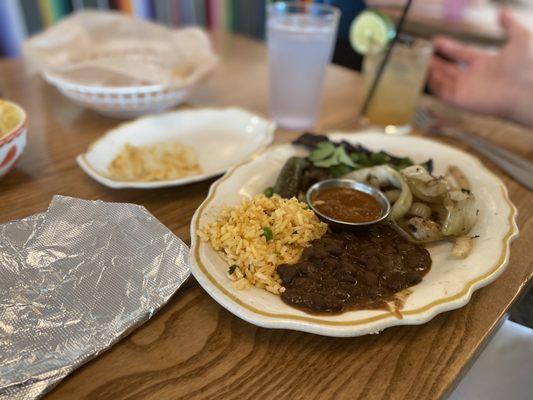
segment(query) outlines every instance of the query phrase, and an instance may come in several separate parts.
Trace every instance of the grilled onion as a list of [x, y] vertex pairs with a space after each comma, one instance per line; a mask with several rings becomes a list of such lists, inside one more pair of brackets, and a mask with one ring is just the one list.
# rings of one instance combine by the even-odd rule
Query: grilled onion
[[408, 212], [409, 215], [420, 217], [428, 219], [431, 216], [432, 212], [431, 208], [426, 204], [421, 202], [413, 202]]
[[[477, 217], [477, 212], [474, 195], [467, 188], [455, 189], [445, 178], [432, 176], [424, 167], [416, 165], [406, 168], [399, 172], [386, 165], [382, 165], [351, 172], [343, 177], [367, 183], [380, 188], [389, 188], [385, 193], [392, 201], [390, 219], [393, 227], [412, 242], [420, 244], [446, 239], [456, 238], [452, 254], [461, 259], [468, 255], [472, 247], [472, 240], [465, 236], [475, 224]], [[457, 179], [464, 185], [466, 180]], [[457, 169], [454, 174], [458, 175]]]
[[411, 217], [407, 222], [407, 227], [410, 234], [420, 243], [424, 243], [436, 241], [443, 239], [444, 235], [442, 233], [440, 224], [427, 218], [415, 217]]
[[409, 187], [412, 192], [413, 196], [423, 201], [432, 203], [441, 202], [443, 198], [450, 189], [450, 186], [446, 179], [434, 177], [423, 167], [419, 165], [415, 165], [406, 168], [401, 171]]
[[462, 259], [466, 258], [472, 250], [473, 244], [473, 238], [466, 236], [461, 236], [456, 238], [455, 244], [452, 250], [452, 255], [457, 258]]
[[379, 185], [379, 187], [389, 187], [391, 186], [401, 190], [399, 197], [394, 203], [391, 208], [390, 217], [394, 220], [398, 220], [406, 214], [410, 208], [413, 200], [411, 192], [406, 181], [400, 173], [389, 166], [385, 165], [381, 165], [373, 167], [361, 169], [350, 173], [344, 176], [344, 178], [366, 183], [372, 182], [373, 185]]
[[455, 189], [448, 192], [445, 197], [443, 203], [447, 211], [447, 215], [442, 222], [442, 233], [447, 236], [459, 236], [468, 233], [475, 223], [477, 218], [477, 210], [475, 206], [475, 201], [474, 197], [470, 191], [463, 189], [461, 190]]

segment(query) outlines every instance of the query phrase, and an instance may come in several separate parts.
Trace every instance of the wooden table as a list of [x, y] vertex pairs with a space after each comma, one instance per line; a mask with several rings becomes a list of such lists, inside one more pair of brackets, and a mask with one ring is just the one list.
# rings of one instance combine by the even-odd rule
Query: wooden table
[[[517, 299], [532, 276], [533, 220], [533, 195], [489, 164], [507, 184], [513, 201], [518, 207], [521, 239], [513, 243], [510, 263], [504, 274], [494, 283], [476, 292], [468, 306], [456, 311], [444, 313], [422, 326], [392, 327], [380, 334], [356, 338], [330, 338], [290, 331], [261, 329], [245, 322], [226, 311], [208, 296], [192, 278], [156, 316], [108, 351], [75, 372], [61, 383], [46, 398], [51, 400], [84, 398], [105, 399], [245, 399], [268, 398], [314, 399], [331, 398], [386, 399], [426, 399], [444, 396], [468, 368], [513, 302]], [[1, 61], [0, 66], [0, 90], [3, 96], [19, 103], [29, 112], [29, 143], [21, 162], [0, 184], [0, 223], [45, 210], [54, 194], [142, 204], [175, 233], [188, 242], [190, 218], [206, 194], [211, 181], [181, 187], [155, 190], [110, 190], [96, 183], [76, 166], [75, 157], [104, 132], [120, 123], [73, 104], [37, 77], [28, 75], [21, 61]], [[267, 77], [265, 47], [261, 44], [241, 37], [220, 35], [214, 37], [215, 45], [223, 60], [212, 77], [195, 91], [190, 101], [190, 106], [239, 105], [263, 115], [267, 110]], [[355, 72], [330, 66], [318, 130], [353, 129], [361, 80]], [[533, 132], [502, 121], [453, 112], [465, 128], [489, 138], [518, 153], [533, 157]], [[288, 141], [296, 133], [277, 132], [276, 142]], [[428, 99], [424, 99], [443, 112], [449, 111], [446, 107]]]

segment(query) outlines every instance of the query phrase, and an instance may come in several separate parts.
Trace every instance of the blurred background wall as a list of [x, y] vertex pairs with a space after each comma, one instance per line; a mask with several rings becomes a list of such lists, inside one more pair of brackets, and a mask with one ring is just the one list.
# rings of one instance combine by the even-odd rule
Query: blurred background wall
[[158, 22], [168, 26], [200, 25], [210, 29], [236, 32], [258, 38], [262, 38], [264, 34], [265, 4], [269, 0], [0, 0], [0, 56], [16, 57], [21, 55], [21, 44], [25, 37], [34, 34], [47, 27], [59, 21], [72, 12], [85, 8], [94, 8], [108, 10], [115, 10]]
[[[114, 10], [157, 22], [172, 27], [191, 25], [199, 25], [211, 30], [220, 30], [237, 33], [260, 39], [264, 38], [265, 7], [271, 0], [0, 0], [0, 57], [17, 57], [21, 55], [21, 45], [25, 38], [59, 21], [70, 13], [86, 8]], [[498, 11], [502, 6], [512, 7], [527, 25], [533, 24], [533, 0], [414, 0], [406, 26], [406, 32], [421, 36], [430, 37], [437, 33], [452, 35], [460, 39], [489, 45], [500, 44], [505, 39], [497, 20]], [[361, 58], [351, 49], [348, 40], [349, 24], [364, 7], [378, 8], [396, 20], [406, 0], [303, 0], [308, 2], [325, 3], [334, 5], [340, 8], [342, 12], [338, 38], [333, 61], [338, 64], [359, 70]]]

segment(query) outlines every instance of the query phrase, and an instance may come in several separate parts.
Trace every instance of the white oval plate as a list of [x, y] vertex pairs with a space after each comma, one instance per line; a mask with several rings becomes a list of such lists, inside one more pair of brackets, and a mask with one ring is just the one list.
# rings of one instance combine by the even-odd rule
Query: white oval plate
[[[227, 108], [223, 109], [196, 109], [179, 111], [145, 117], [118, 126], [90, 145], [87, 152], [76, 157], [78, 164], [87, 174], [100, 183], [111, 188], [139, 188], [144, 189], [183, 185], [207, 179], [225, 172], [229, 167], [241, 163], [266, 148], [272, 141], [276, 127], [275, 123], [238, 108]], [[107, 176], [107, 168], [126, 143], [138, 146], [153, 144], [170, 140], [176, 140], [195, 149], [198, 155], [200, 165], [204, 172], [203, 174], [172, 180], [147, 182], [139, 181], [119, 181], [111, 179]]]
[[233, 168], [212, 185], [207, 198], [197, 210], [191, 222], [191, 269], [194, 276], [206, 291], [221, 305], [237, 316], [253, 324], [264, 327], [292, 329], [330, 336], [357, 336], [374, 333], [395, 325], [415, 325], [427, 322], [439, 313], [458, 308], [466, 305], [474, 291], [490, 283], [502, 273], [508, 262], [510, 241], [518, 235], [518, 229], [515, 221], [516, 209], [509, 199], [504, 184], [476, 158], [452, 147], [429, 140], [411, 136], [391, 137], [380, 133], [370, 132], [357, 134], [331, 134], [332, 139], [360, 143], [375, 151], [382, 149], [398, 156], [409, 156], [418, 163], [433, 157], [436, 175], [444, 173], [450, 163], [459, 166], [470, 181], [480, 210], [478, 221], [471, 234], [481, 236], [476, 239], [473, 251], [465, 260], [454, 259], [450, 254], [452, 244], [443, 242], [428, 247], [433, 261], [431, 269], [421, 283], [411, 288], [412, 293], [407, 296], [400, 318], [397, 313], [383, 310], [358, 310], [330, 316], [308, 314], [287, 305], [277, 296], [255, 287], [248, 290], [236, 290], [226, 276], [227, 265], [209, 243], [200, 242], [196, 233], [198, 227], [212, 220], [222, 205], [233, 205], [238, 203], [243, 196], [249, 198], [273, 184], [286, 158], [304, 151], [290, 145], [278, 146], [247, 162]]

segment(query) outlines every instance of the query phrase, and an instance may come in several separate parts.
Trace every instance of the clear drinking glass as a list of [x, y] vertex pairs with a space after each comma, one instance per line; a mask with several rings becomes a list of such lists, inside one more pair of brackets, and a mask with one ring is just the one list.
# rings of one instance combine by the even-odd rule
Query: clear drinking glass
[[334, 7], [326, 5], [300, 2], [276, 2], [269, 5], [267, 11], [267, 35], [269, 58], [270, 82], [270, 113], [274, 120], [282, 127], [295, 130], [301, 130], [313, 127], [316, 121], [319, 108], [322, 88], [327, 65], [331, 60], [340, 15], [340, 11]]
[[[428, 64], [433, 49], [429, 41], [421, 39], [400, 39], [395, 45], [370, 103], [363, 117], [368, 124], [383, 126], [387, 134], [402, 134], [409, 133], [411, 129], [411, 120], [419, 100], [426, 77]], [[371, 55], [366, 55], [363, 61], [363, 91], [365, 97], [372, 84], [375, 75], [383, 58], [383, 53]]]

